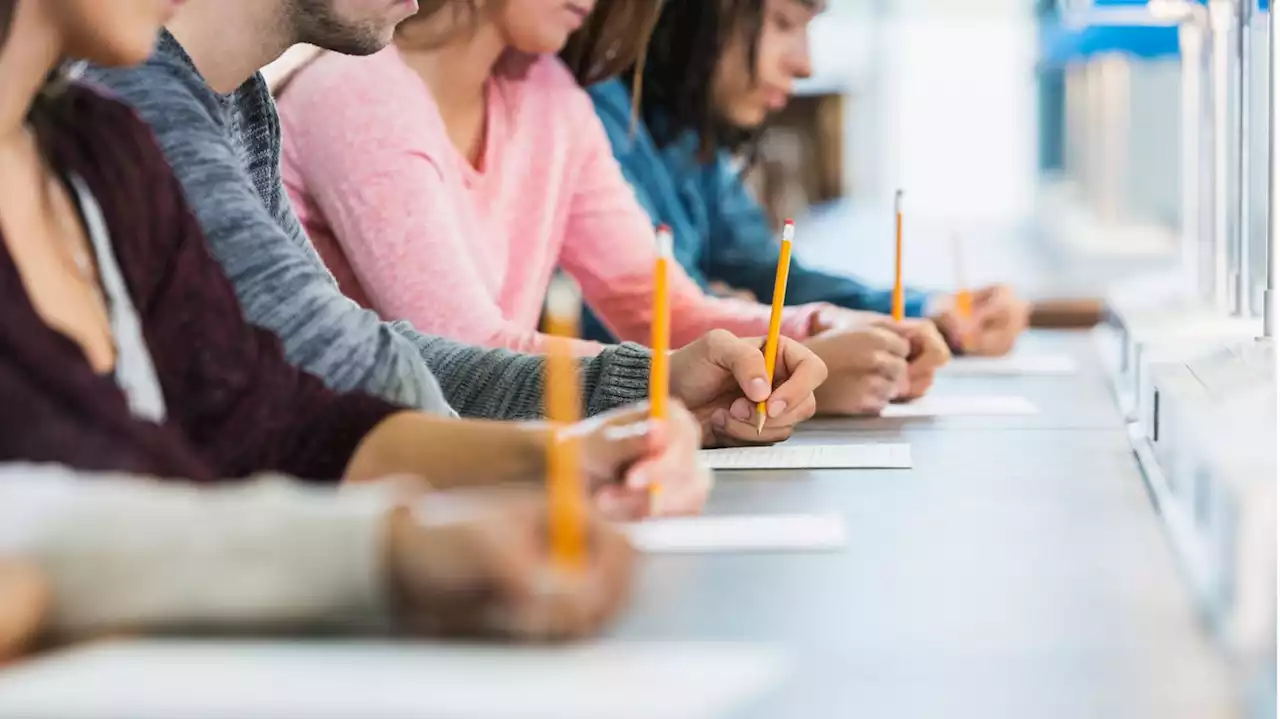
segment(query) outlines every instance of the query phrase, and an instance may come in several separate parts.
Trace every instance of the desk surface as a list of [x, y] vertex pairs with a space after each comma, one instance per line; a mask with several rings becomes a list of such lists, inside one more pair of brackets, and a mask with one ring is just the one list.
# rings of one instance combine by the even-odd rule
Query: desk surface
[[1024, 394], [1041, 406], [1041, 416], [896, 420], [821, 420], [798, 436], [803, 441], [832, 440], [857, 430], [861, 436], [912, 442], [915, 468], [908, 471], [797, 471], [720, 473], [709, 514], [834, 511], [847, 517], [850, 543], [841, 554], [665, 557], [650, 561], [631, 611], [613, 633], [617, 637], [736, 640], [777, 643], [793, 656], [794, 672], [790, 682], [742, 717], [899, 717], [1176, 718], [1213, 719], [1232, 715], [1228, 678], [1196, 616], [1126, 440], [1124, 428], [1084, 334], [1030, 336], [1027, 347], [1074, 354], [1083, 367], [1076, 377], [948, 378], [934, 390]]

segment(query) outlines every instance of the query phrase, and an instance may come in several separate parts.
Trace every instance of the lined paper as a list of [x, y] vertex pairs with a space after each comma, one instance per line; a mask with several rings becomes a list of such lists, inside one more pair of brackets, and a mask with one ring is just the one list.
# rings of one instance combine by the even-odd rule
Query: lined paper
[[651, 520], [621, 526], [637, 550], [648, 553], [676, 553], [680, 554], [827, 551], [843, 548], [847, 542], [844, 518], [834, 515], [744, 515], [740, 516], [712, 516]]
[[763, 469], [909, 469], [912, 465], [910, 444], [900, 443], [803, 444], [787, 442], [772, 446], [704, 450], [700, 452], [701, 459], [712, 469], [740, 470]]
[[1061, 376], [1074, 375], [1079, 372], [1079, 364], [1073, 357], [1063, 354], [1024, 354], [1020, 353], [1004, 357], [956, 357], [941, 370], [940, 374], [956, 376]]
[[734, 711], [783, 680], [786, 661], [777, 650], [748, 644], [684, 642], [608, 642], [558, 647], [340, 641], [183, 641], [141, 640], [98, 644], [0, 671], [0, 716], [28, 719], [229, 719], [237, 716], [264, 719], [596, 719], [708, 718]]
[[929, 395], [918, 400], [903, 404], [891, 404], [882, 411], [881, 416], [888, 418], [912, 418], [958, 416], [1033, 415], [1040, 413], [1038, 407], [1025, 397], [997, 395], [945, 395], [935, 396]]

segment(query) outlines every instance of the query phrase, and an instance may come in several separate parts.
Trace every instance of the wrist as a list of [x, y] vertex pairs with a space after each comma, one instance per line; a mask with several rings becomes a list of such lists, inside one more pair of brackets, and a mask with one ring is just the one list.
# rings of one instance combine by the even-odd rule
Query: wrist
[[954, 303], [954, 298], [951, 293], [935, 292], [927, 295], [924, 300], [923, 305], [922, 316], [934, 320], [936, 324], [938, 319], [947, 313]]
[[509, 479], [537, 484], [542, 482], [545, 478], [548, 459], [548, 450], [558, 431], [563, 430], [563, 425], [543, 421], [516, 424], [512, 426], [517, 434], [512, 449], [513, 464], [509, 472]]

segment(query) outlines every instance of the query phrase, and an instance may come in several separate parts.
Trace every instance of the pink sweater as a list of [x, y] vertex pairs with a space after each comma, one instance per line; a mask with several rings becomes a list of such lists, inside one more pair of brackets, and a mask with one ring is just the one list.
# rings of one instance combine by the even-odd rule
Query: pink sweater
[[[409, 320], [418, 330], [477, 344], [533, 352], [543, 351], [545, 337], [537, 331], [544, 296], [554, 269], [560, 265], [580, 284], [586, 300], [616, 337], [647, 344], [651, 318], [652, 271], [656, 255], [651, 223], [621, 173], [589, 98], [556, 57], [540, 58], [522, 80], [495, 78], [489, 85], [488, 126], [481, 171], [472, 166], [452, 144], [437, 106], [428, 88], [393, 47], [365, 59], [327, 53], [297, 75], [280, 101], [285, 147], [283, 159], [286, 188], [308, 233], [345, 293], [391, 320]], [[770, 311], [767, 305], [709, 297], [675, 265], [671, 283], [672, 345], [679, 348], [713, 328], [723, 328], [743, 337], [766, 334]], [[787, 308], [783, 334], [804, 339], [815, 306]], [[595, 354], [600, 346], [581, 340], [575, 349], [581, 354]]]

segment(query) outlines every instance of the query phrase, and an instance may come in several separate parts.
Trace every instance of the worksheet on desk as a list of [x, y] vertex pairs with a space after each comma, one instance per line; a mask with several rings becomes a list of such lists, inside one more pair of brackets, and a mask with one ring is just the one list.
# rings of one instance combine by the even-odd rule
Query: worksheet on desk
[[952, 376], [1065, 376], [1078, 374], [1079, 368], [1078, 362], [1073, 357], [1063, 354], [1035, 354], [1029, 353], [1017, 353], [1003, 357], [957, 357], [940, 370], [940, 374]]
[[888, 405], [881, 413], [880, 417], [891, 418], [916, 418], [966, 416], [1032, 415], [1040, 413], [1038, 407], [1025, 397], [1009, 395], [929, 395], [908, 403]]
[[710, 469], [737, 470], [776, 469], [909, 469], [912, 465], [910, 445], [901, 443], [806, 444], [791, 442], [785, 442], [774, 446], [715, 449], [700, 451], [700, 458]]
[[666, 554], [753, 553], [770, 552], [817, 552], [839, 550], [847, 544], [845, 520], [839, 515], [747, 515], [705, 516], [647, 520], [620, 526], [636, 549], [645, 553]]
[[784, 679], [787, 658], [774, 648], [743, 643], [603, 641], [558, 647], [479, 644], [318, 640], [275, 641], [133, 640], [91, 645], [0, 671], [0, 717], [31, 719], [389, 719], [706, 719], [737, 711]]

